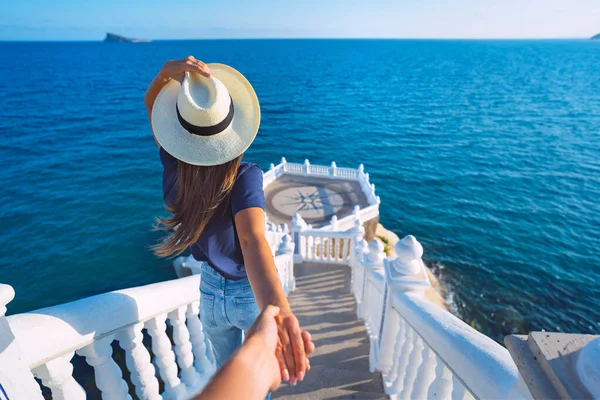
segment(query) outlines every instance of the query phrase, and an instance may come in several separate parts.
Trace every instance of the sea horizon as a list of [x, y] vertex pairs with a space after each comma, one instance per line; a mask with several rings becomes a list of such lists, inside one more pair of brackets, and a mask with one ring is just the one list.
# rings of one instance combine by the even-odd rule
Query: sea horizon
[[[476, 38], [462, 37], [450, 37], [446, 38], [442, 37], [400, 37], [396, 38], [388, 37], [283, 37], [279, 38], [271, 37], [258, 37], [222, 38], [188, 38], [166, 39], [155, 39], [142, 37], [123, 35], [121, 36], [150, 41], [131, 44], [140, 44], [156, 42], [175, 42], [198, 41], [306, 41], [310, 40], [321, 41], [327, 40], [338, 41], [350, 40], [363, 41], [593, 41], [592, 36], [586, 37], [480, 37]], [[99, 39], [61, 39], [57, 40], [53, 39], [49, 40], [40, 39], [32, 40], [28, 39], [24, 40], [15, 39], [11, 40], [0, 39], [0, 43], [9, 43], [13, 42], [20, 43], [89, 43], [104, 42], [103, 38]]]

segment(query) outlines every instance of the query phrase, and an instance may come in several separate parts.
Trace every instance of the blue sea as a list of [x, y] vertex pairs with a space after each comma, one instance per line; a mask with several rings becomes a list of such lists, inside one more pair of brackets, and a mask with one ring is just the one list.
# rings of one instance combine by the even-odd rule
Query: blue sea
[[381, 223], [401, 236], [412, 233], [424, 244], [426, 261], [448, 286], [453, 312], [481, 331], [501, 341], [503, 334], [538, 330], [600, 334], [600, 41], [320, 40], [217, 40], [213, 41], [169, 41], [130, 45], [95, 42], [29, 43], [0, 43], [0, 186], [0, 281], [14, 286], [17, 298], [8, 306], [9, 314], [45, 307], [108, 291], [174, 278], [171, 261], [156, 259], [147, 248], [159, 237], [152, 229], [155, 216], [165, 215], [161, 197], [161, 168], [143, 104], [144, 91], [165, 60], [193, 55], [207, 62], [228, 63], [246, 74], [260, 98], [263, 118], [259, 135], [245, 157], [265, 169], [285, 156], [288, 161], [356, 166], [363, 162], [382, 199]]

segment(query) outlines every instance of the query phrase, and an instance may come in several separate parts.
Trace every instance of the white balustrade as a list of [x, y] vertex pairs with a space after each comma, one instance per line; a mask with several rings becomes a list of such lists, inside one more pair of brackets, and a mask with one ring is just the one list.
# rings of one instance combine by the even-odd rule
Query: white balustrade
[[[265, 188], [279, 177], [285, 174], [291, 175], [312, 176], [323, 178], [340, 179], [358, 181], [359, 184], [367, 199], [369, 206], [359, 210], [357, 217], [364, 222], [378, 217], [380, 200], [375, 193], [375, 186], [370, 183], [368, 174], [365, 174], [363, 165], [361, 164], [358, 169], [337, 167], [334, 161], [329, 167], [311, 164], [307, 159], [302, 164], [288, 163], [283, 157], [281, 163], [277, 165], [271, 164], [269, 170], [263, 173], [263, 188]], [[318, 229], [333, 231], [339, 230], [344, 231], [352, 228], [355, 217], [349, 215], [339, 220], [338, 226], [334, 228], [330, 223]], [[300, 243], [293, 239], [298, 250]]]
[[[11, 286], [4, 284], [0, 284], [0, 382], [5, 393], [5, 395], [12, 399], [43, 399], [42, 394], [39, 386], [30, 370], [29, 365], [24, 359], [22, 349], [23, 345], [19, 343], [22, 339], [15, 335], [5, 315], [8, 303], [13, 300], [15, 293]], [[27, 342], [22, 343], [26, 346]]]
[[159, 384], [155, 374], [155, 368], [151, 361], [150, 355], [143, 343], [143, 323], [137, 323], [122, 331], [117, 335], [117, 339], [121, 348], [125, 349], [126, 359], [126, 365], [130, 373], [130, 378], [135, 388], [135, 392], [138, 397], [143, 400], [163, 400], [159, 392]]
[[168, 314], [169, 320], [173, 328], [173, 340], [175, 345], [174, 348], [178, 365], [181, 372], [181, 379], [186, 387], [195, 387], [196, 383], [199, 378], [198, 374], [194, 367], [194, 356], [192, 350], [192, 345], [190, 341], [190, 334], [186, 325], [186, 317], [187, 305], [184, 305]]
[[351, 243], [354, 235], [351, 231], [325, 231], [313, 229], [308, 229], [297, 232], [300, 247], [296, 255], [296, 262], [304, 262], [344, 264], [349, 263], [352, 247]]
[[120, 400], [124, 399], [131, 400], [131, 396], [128, 393], [128, 388], [127, 384], [123, 379], [121, 370], [112, 357], [113, 350], [111, 344], [115, 336], [107, 336], [102, 339], [94, 342], [76, 351], [78, 355], [85, 357], [87, 363], [94, 368], [95, 379], [97, 387], [102, 393], [102, 398], [108, 400]]
[[192, 344], [192, 349], [194, 356], [194, 366], [197, 372], [202, 375], [211, 373], [215, 370], [214, 360], [208, 353], [212, 354], [206, 338], [204, 334], [202, 325], [199, 318], [199, 301], [196, 301], [188, 304], [186, 312], [188, 330], [190, 334], [190, 340]]
[[[20, 342], [18, 361], [11, 360], [15, 370], [21, 362], [26, 373], [19, 372], [19, 392], [13, 390], [9, 384], [12, 378], [4, 374], [2, 362], [0, 362], [0, 377], [12, 393], [31, 393], [26, 396], [14, 396], [10, 398], [41, 398], [40, 388], [32, 376], [38, 377], [51, 391], [55, 399], [85, 399], [85, 393], [73, 377], [73, 367], [70, 361], [75, 349], [94, 369], [97, 385], [105, 399], [128, 399], [128, 388], [119, 368], [112, 357], [111, 342], [116, 339], [125, 352], [125, 360], [137, 397], [143, 400], [160, 400], [162, 396], [180, 398], [187, 396], [189, 390], [198, 390], [215, 370], [212, 351], [204, 335], [198, 314], [200, 297], [199, 292], [200, 275], [193, 275], [185, 278], [107, 293], [65, 304], [5, 318], [0, 313], [0, 345], [5, 337], [18, 338]], [[152, 339], [154, 365], [144, 344], [142, 330], [146, 326]], [[166, 393], [160, 394], [155, 365], [165, 385]], [[173, 328], [173, 348], [167, 333], [166, 316]], [[0, 351], [0, 361], [11, 355], [11, 350]], [[4, 299], [3, 295], [6, 285], [0, 285], [0, 305]], [[286, 235], [279, 226], [281, 236]], [[29, 388], [26, 380], [29, 372]], [[287, 263], [292, 258], [288, 254]]]
[[70, 361], [74, 355], [74, 352], [68, 352], [33, 369], [32, 371], [35, 376], [40, 379], [43, 385], [50, 389], [53, 399], [58, 400], [86, 400], [86, 395], [84, 390], [72, 376], [73, 370], [73, 366]]
[[165, 384], [165, 391], [166, 397], [171, 397], [177, 398], [185, 396], [185, 388], [181, 387], [181, 382], [178, 376], [178, 370], [175, 361], [175, 355], [172, 349], [170, 340], [166, 332], [166, 313], [155, 317], [145, 323], [145, 326], [152, 339], [152, 350], [155, 356], [155, 363], [158, 367], [159, 373], [161, 378]]
[[[382, 259], [381, 248], [377, 243], [369, 243], [369, 251], [362, 259], [357, 255], [351, 263], [354, 274], [353, 290], [358, 304], [362, 297], [362, 314], [372, 343], [370, 359], [382, 373], [386, 392], [393, 398], [427, 398], [431, 399], [498, 398], [506, 399], [527, 398], [529, 394], [520, 387], [518, 371], [507, 350], [488, 337], [478, 332], [451, 314], [428, 301], [423, 294], [430, 285], [422, 258], [423, 248], [413, 236], [406, 236], [395, 247], [398, 257], [392, 260]], [[355, 240], [355, 255], [364, 252], [364, 244]], [[362, 293], [358, 271], [365, 271]], [[382, 262], [384, 266], [384, 279], [380, 279], [382, 270], [376, 266]], [[387, 294], [382, 294], [382, 288], [387, 288]]]

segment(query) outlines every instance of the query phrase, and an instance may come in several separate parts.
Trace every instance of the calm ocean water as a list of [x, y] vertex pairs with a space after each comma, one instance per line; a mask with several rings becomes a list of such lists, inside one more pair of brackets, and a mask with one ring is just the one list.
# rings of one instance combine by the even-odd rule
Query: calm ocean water
[[18, 296], [9, 306], [9, 313], [23, 312], [111, 290], [175, 278], [169, 261], [156, 259], [146, 248], [158, 237], [151, 229], [154, 216], [164, 213], [161, 202], [161, 169], [142, 101], [146, 86], [165, 60], [192, 54], [205, 61], [229, 63], [243, 72], [253, 84], [261, 102], [263, 117], [260, 134], [245, 158], [266, 167], [283, 156], [293, 161], [356, 166], [363, 161], [382, 199], [381, 223], [402, 236], [411, 232], [424, 244], [426, 261], [438, 271], [451, 290], [455, 312], [478, 329], [499, 339], [506, 333], [536, 330], [600, 333], [600, 50], [599, 41], [490, 41], [250, 40], [157, 42], [137, 45], [94, 43], [0, 43], [1, 218], [0, 281], [14, 286]]

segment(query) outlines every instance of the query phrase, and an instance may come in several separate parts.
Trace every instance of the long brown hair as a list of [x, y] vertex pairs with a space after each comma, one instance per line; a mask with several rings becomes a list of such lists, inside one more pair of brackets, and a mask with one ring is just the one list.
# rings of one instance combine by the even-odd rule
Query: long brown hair
[[166, 257], [179, 255], [191, 245], [197, 241], [208, 223], [222, 202], [227, 200], [235, 182], [242, 155], [224, 164], [215, 166], [197, 166], [178, 161], [178, 168], [176, 182], [177, 196], [172, 205], [165, 207], [173, 216], [166, 218], [157, 218], [157, 230], [167, 230], [171, 232], [152, 248], [155, 254], [160, 257]]

